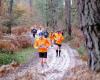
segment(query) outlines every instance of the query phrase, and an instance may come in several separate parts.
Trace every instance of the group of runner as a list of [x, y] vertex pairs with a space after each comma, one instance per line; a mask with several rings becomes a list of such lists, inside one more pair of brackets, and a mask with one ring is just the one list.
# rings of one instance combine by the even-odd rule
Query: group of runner
[[47, 65], [47, 56], [48, 48], [51, 47], [53, 48], [54, 43], [56, 46], [57, 44], [56, 53], [56, 57], [60, 57], [61, 53], [61, 46], [64, 39], [63, 32], [61, 31], [53, 32], [49, 32], [46, 30], [41, 30], [41, 27], [39, 30], [33, 29], [31, 31], [33, 35], [34, 39], [33, 47], [38, 50], [40, 61], [41, 65], [44, 66], [45, 62]]

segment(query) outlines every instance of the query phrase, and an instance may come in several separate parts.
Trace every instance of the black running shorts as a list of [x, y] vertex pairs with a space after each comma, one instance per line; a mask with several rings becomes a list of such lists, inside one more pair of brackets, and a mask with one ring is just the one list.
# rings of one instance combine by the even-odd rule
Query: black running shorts
[[61, 47], [63, 45], [55, 43], [57, 46]]
[[47, 52], [39, 52], [39, 57], [42, 58], [47, 58]]

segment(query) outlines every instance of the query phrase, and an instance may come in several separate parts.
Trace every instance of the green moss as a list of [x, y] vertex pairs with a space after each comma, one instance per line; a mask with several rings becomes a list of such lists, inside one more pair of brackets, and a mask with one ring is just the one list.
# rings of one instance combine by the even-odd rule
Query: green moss
[[14, 56], [15, 60], [20, 63], [24, 63], [30, 59], [31, 58], [33, 58], [33, 54], [31, 53], [34, 53], [34, 49], [32, 48], [28, 48], [23, 50], [22, 50], [15, 53]]
[[77, 50], [81, 56], [82, 55], [83, 55], [85, 51], [85, 47], [84, 46], [80, 46]]
[[33, 58], [33, 54], [31, 53], [34, 53], [35, 50], [31, 47], [23, 49], [22, 50], [14, 53], [15, 54], [4, 53], [0, 53], [0, 62], [1, 66], [3, 64], [8, 64], [12, 62], [14, 60], [20, 63], [24, 63], [28, 61], [29, 59]]
[[14, 57], [10, 54], [1, 54], [0, 52], [0, 64], [8, 64], [12, 62], [13, 58]]

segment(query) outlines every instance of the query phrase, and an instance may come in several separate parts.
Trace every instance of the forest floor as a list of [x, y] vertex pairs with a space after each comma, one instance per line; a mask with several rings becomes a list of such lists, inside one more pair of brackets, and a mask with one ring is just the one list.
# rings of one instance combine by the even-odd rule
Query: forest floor
[[[82, 42], [80, 42], [80, 36], [81, 38], [80, 33], [77, 38], [75, 36], [75, 39], [74, 39], [70, 42], [68, 44], [64, 43], [63, 42], [62, 48], [61, 57], [56, 57], [56, 53], [55, 48], [49, 48], [48, 53], [47, 65], [46, 63], [44, 66], [45, 67], [41, 67], [40, 63], [39, 62], [38, 53], [32, 53], [33, 57], [33, 59], [31, 59], [28, 63], [21, 65], [15, 70], [12, 71], [5, 75], [1, 77], [0, 76], [0, 80], [100, 80], [100, 73], [98, 73], [98, 74], [88, 69], [87, 63], [88, 62], [81, 59], [79, 54], [76, 49], [71, 48], [74, 47], [75, 48], [79, 47], [80, 44], [78, 44]], [[77, 40], [77, 42], [73, 41], [73, 40]], [[78, 34], [76, 33], [80, 31], [78, 31], [74, 33]], [[74, 46], [72, 42], [76, 43], [74, 44]], [[79, 43], [77, 43], [78, 41]], [[72, 47], [70, 47], [71, 45]]]
[[76, 50], [72, 49], [68, 46], [65, 44], [63, 44], [62, 49], [61, 57], [56, 57], [56, 55], [55, 48], [50, 48], [48, 52], [48, 57], [47, 64], [44, 65], [44, 67], [40, 67], [42, 66], [40, 65], [38, 57], [38, 53], [32, 54], [35, 55], [33, 59], [31, 60], [26, 64], [25, 64], [20, 67], [19, 68], [19, 69], [13, 72], [8, 74], [5, 76], [1, 78], [0, 79], [1, 80], [62, 80], [66, 73], [66, 71], [77, 66], [81, 65], [86, 64], [86, 62], [82, 62], [82, 60], [80, 60], [79, 56]]
[[100, 80], [100, 74], [98, 74], [89, 70], [86, 62], [81, 60], [79, 56], [79, 55], [76, 50], [69, 47], [68, 45], [64, 44], [63, 43], [61, 57], [56, 57], [56, 53], [54, 48], [50, 48], [48, 52], [48, 58], [47, 62], [49, 62], [43, 66], [45, 67], [41, 67], [40, 63], [39, 62], [38, 54], [36, 53], [32, 54], [34, 55], [34, 58], [28, 62], [28, 63], [21, 66], [17, 69], [18, 70], [13, 71], [5, 76], [3, 76], [0, 80]]

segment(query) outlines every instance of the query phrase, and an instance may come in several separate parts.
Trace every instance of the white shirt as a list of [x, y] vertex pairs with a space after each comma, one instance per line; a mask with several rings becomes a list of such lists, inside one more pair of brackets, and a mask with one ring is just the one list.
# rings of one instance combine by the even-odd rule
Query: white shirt
[[43, 30], [37, 30], [37, 35], [39, 35], [39, 33], [43, 32], [41, 31]]

